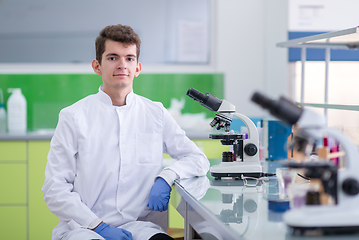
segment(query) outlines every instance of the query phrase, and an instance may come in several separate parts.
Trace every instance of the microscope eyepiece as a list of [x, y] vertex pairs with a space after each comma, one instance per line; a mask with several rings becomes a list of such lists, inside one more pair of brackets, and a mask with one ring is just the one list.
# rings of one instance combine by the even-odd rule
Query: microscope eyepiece
[[271, 114], [284, 122], [288, 124], [293, 125], [297, 122], [303, 111], [303, 109], [299, 107], [294, 103], [287, 99], [283, 97], [280, 97], [280, 99], [276, 101], [271, 99], [260, 93], [256, 92], [257, 93], [254, 93], [251, 99], [254, 102], [258, 104], [264, 108], [269, 110]]
[[187, 96], [188, 96], [192, 98], [196, 101], [197, 101], [203, 106], [212, 111], [217, 111], [220, 107], [223, 101], [207, 92], [208, 93], [204, 94], [195, 89], [192, 88], [187, 91]]
[[188, 96], [194, 99], [195, 100], [200, 102], [205, 100], [205, 95], [197, 90], [192, 88], [187, 91], [187, 96]]
[[275, 101], [258, 92], [255, 92], [252, 97], [251, 100], [256, 103], [263, 107], [265, 109], [271, 109], [275, 108]]

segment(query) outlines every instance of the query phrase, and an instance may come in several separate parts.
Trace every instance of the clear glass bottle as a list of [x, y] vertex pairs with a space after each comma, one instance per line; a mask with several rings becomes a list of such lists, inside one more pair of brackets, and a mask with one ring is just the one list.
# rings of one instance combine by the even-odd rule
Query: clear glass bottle
[[7, 131], [7, 116], [4, 103], [3, 92], [1, 88], [0, 90], [0, 133], [6, 133]]

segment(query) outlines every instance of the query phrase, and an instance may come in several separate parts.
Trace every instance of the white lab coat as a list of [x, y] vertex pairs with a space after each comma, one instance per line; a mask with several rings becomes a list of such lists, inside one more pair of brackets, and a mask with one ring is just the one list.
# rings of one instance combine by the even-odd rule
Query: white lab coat
[[[132, 92], [126, 97], [126, 105], [119, 107], [113, 106], [110, 97], [100, 88], [98, 93], [87, 97], [62, 110], [59, 115], [59, 121], [52, 139], [45, 174], [45, 182], [42, 189], [44, 194], [44, 198], [49, 208], [60, 220], [59, 225], [53, 230], [53, 239], [58, 239], [67, 232], [80, 227], [87, 228], [98, 224], [101, 220], [114, 227], [119, 227], [124, 224], [145, 216], [149, 213], [147, 206], [149, 193], [156, 177], [161, 175], [171, 186], [176, 178], [186, 178], [205, 175], [209, 169], [209, 163], [206, 157], [197, 147], [194, 143], [185, 136], [185, 132], [181, 129], [161, 103], [153, 102]], [[163, 153], [167, 153], [173, 158], [178, 160], [172, 165], [162, 170]]]

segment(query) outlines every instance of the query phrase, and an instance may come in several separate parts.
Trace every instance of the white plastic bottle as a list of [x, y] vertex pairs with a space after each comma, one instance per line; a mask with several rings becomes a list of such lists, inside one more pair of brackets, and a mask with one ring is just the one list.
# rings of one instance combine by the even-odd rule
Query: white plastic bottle
[[12, 92], [7, 102], [7, 113], [8, 117], [7, 121], [8, 125], [8, 129], [9, 133], [26, 133], [27, 127], [27, 105], [26, 100], [23, 94], [22, 93], [20, 88], [12, 88], [7, 90], [9, 91], [7, 92]]
[[3, 92], [1, 88], [0, 91], [0, 133], [6, 133], [7, 127], [7, 117], [4, 102], [3, 96]]

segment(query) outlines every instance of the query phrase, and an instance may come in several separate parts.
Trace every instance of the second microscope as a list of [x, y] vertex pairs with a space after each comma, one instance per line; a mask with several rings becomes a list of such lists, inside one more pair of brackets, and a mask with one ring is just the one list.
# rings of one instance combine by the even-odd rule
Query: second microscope
[[[195, 89], [192, 88], [187, 91], [187, 95], [197, 101], [203, 106], [212, 111], [218, 112], [212, 122], [210, 123], [211, 127], [216, 127], [217, 130], [224, 128], [225, 133], [221, 134], [210, 134], [209, 137], [213, 139], [220, 139], [222, 144], [230, 146], [230, 151], [222, 153], [222, 162], [218, 165], [212, 166], [210, 170], [212, 176], [219, 180], [223, 177], [232, 177], [236, 178], [249, 177], [259, 177], [263, 176], [263, 171], [259, 159], [259, 137], [257, 129], [254, 123], [246, 116], [235, 112], [235, 106], [227, 101], [226, 100], [222, 100], [208, 93], [204, 94]], [[238, 133], [230, 130], [230, 126], [233, 117], [236, 117], [243, 121], [247, 128], [248, 132], [248, 137], [244, 134]]]

